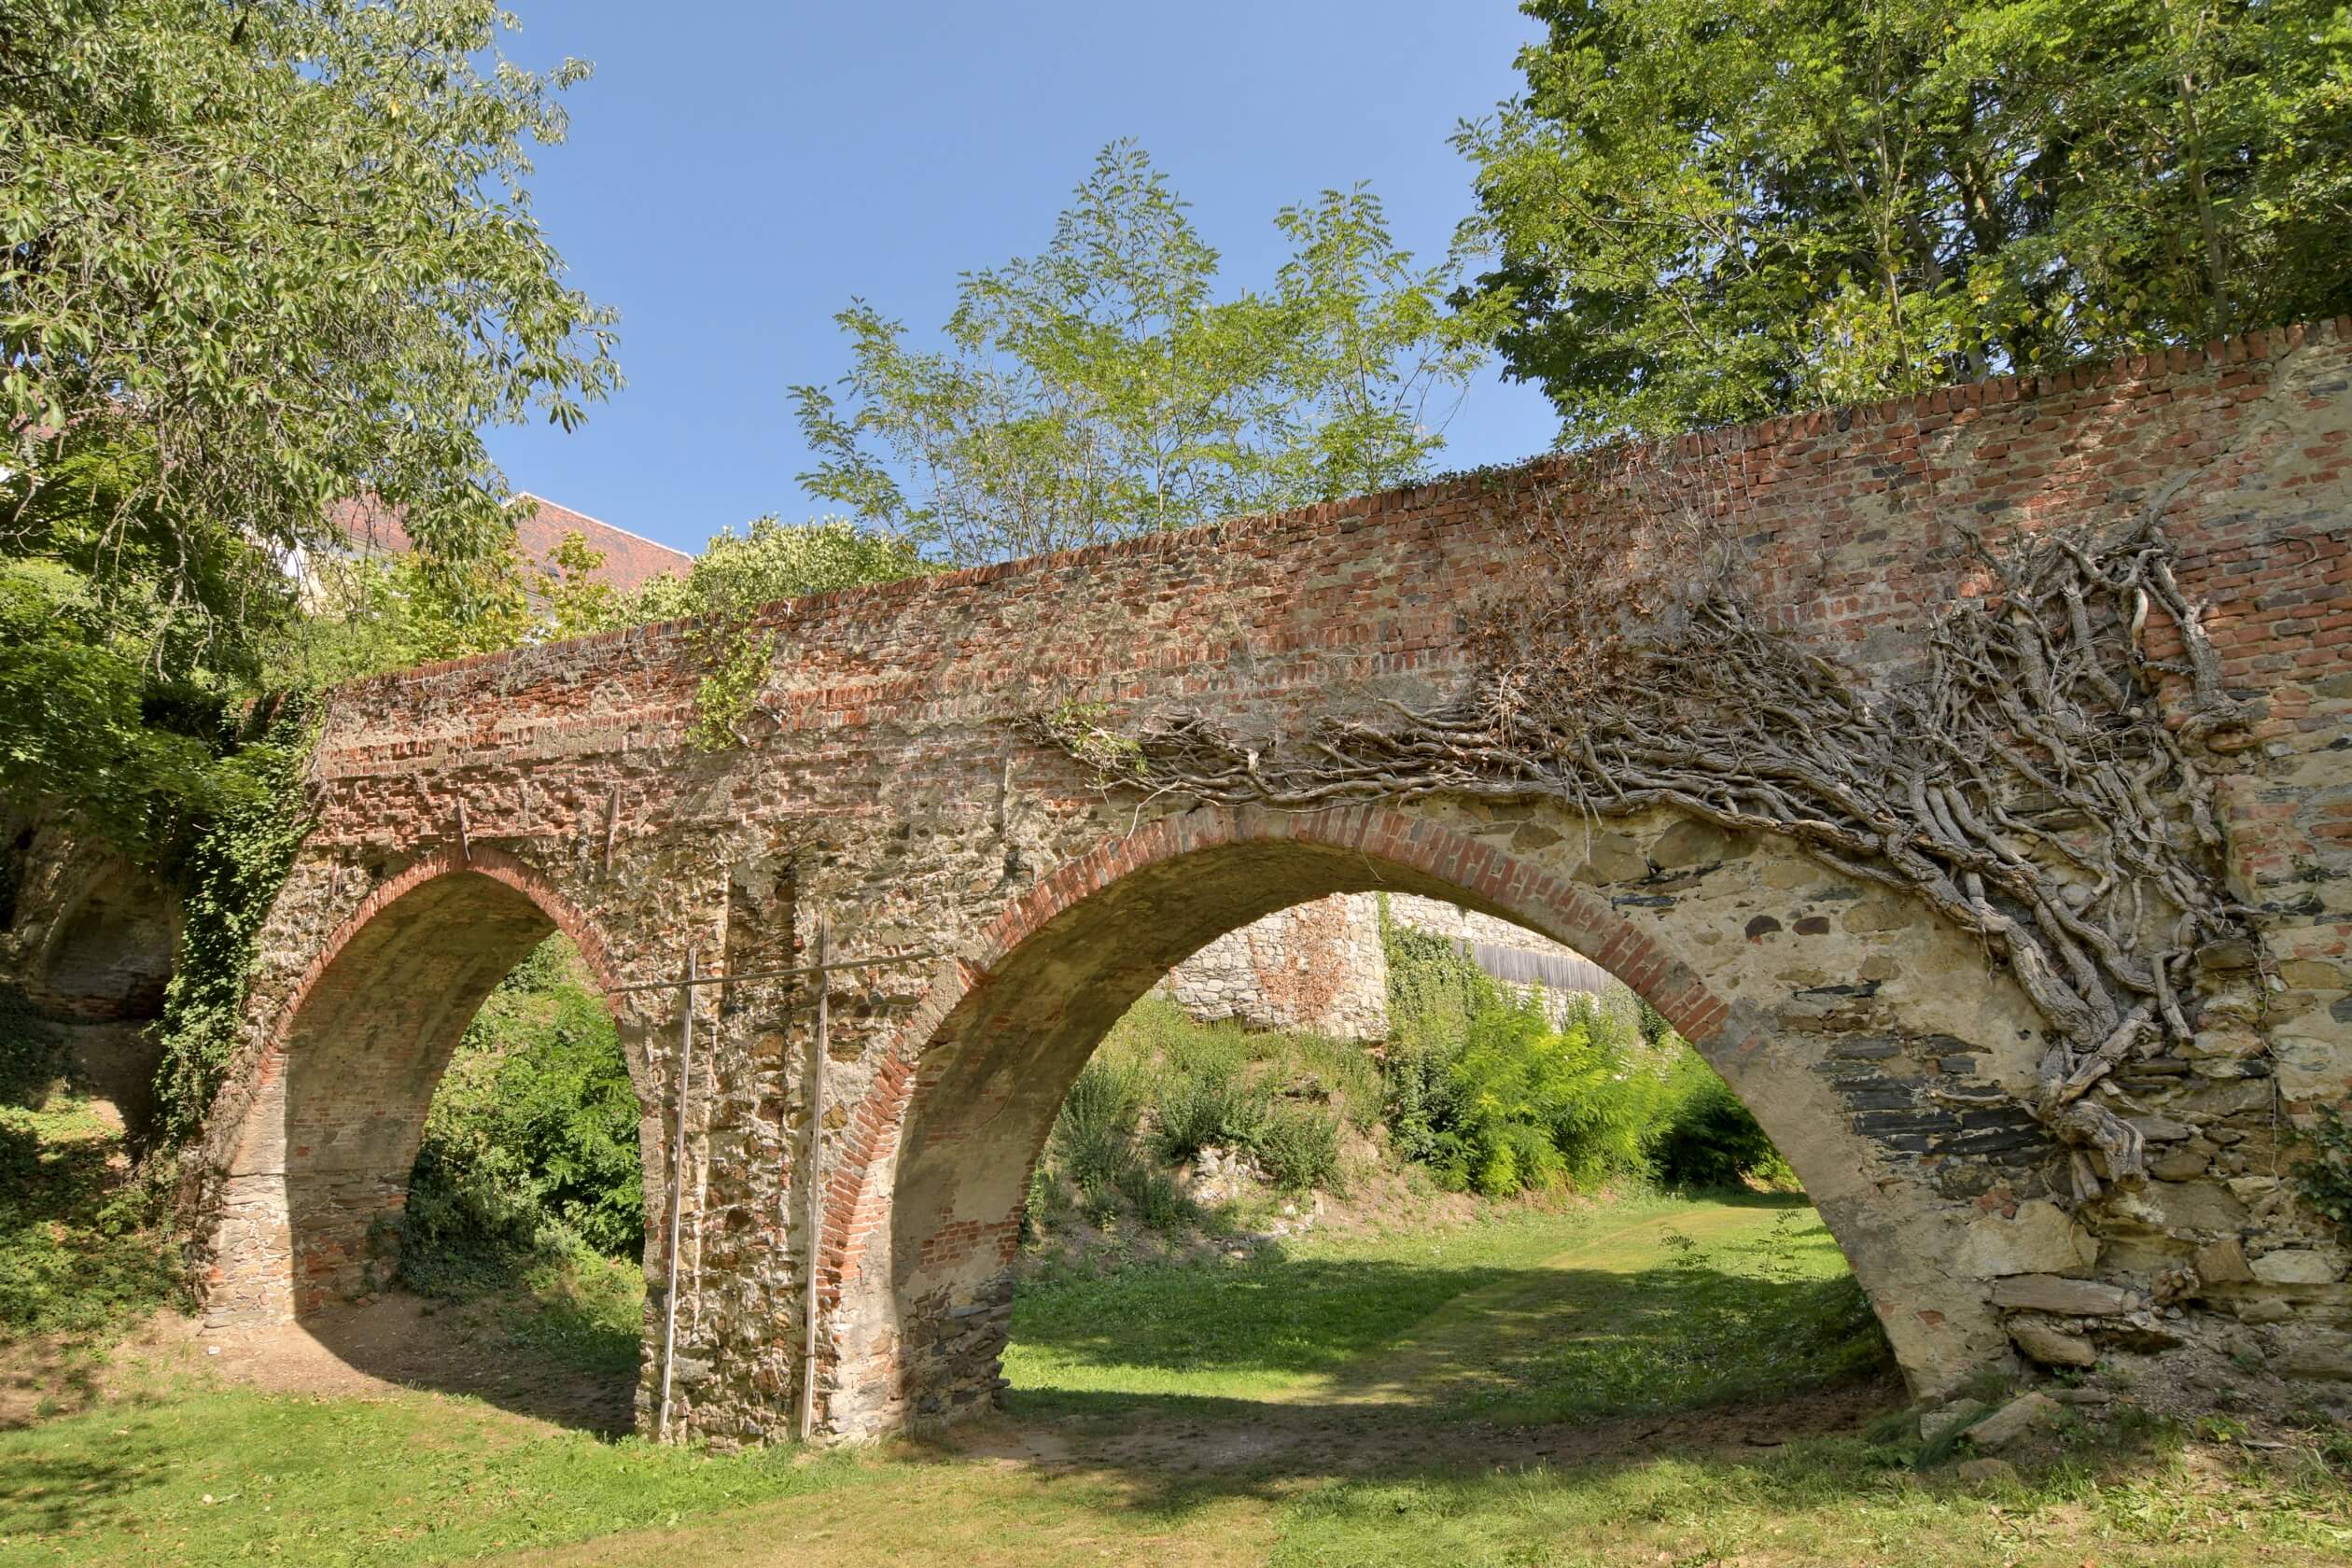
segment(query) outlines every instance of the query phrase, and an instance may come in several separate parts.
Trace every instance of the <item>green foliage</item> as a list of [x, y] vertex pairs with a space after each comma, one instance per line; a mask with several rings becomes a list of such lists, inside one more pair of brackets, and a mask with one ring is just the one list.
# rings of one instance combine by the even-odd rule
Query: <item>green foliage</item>
[[296, 547], [322, 539], [332, 503], [371, 494], [405, 508], [405, 527], [436, 558], [466, 561], [494, 544], [503, 523], [481, 428], [541, 413], [567, 427], [619, 382], [609, 356], [611, 316], [563, 283], [564, 266], [528, 208], [529, 147], [563, 139], [562, 91], [588, 74], [577, 61], [532, 73], [499, 54], [508, 20], [492, 0], [415, 0], [397, 6], [326, 0], [47, 0], [10, 5], [0, 23], [0, 139], [8, 175], [0, 182], [0, 410], [10, 437], [7, 553], [62, 558], [103, 543], [102, 559], [177, 619], [234, 638], [248, 595], [286, 595], [274, 566]]
[[916, 546], [895, 534], [833, 517], [790, 525], [769, 515], [753, 521], [740, 536], [729, 527], [712, 538], [685, 578], [659, 577], [609, 608], [613, 624], [699, 618], [689, 636], [704, 673], [698, 686], [693, 739], [705, 749], [724, 750], [744, 743], [742, 729], [769, 677], [777, 644], [775, 632], [756, 629], [756, 614], [764, 605], [840, 588], [901, 580], [925, 569]]
[[640, 1110], [609, 1011], [581, 971], [576, 952], [561, 935], [552, 937], [506, 978], [470, 1025], [436, 1094], [412, 1177], [400, 1246], [400, 1274], [421, 1293], [462, 1297], [502, 1285], [582, 1251], [617, 1258], [634, 1258], [643, 1241], [644, 1197], [637, 1137]]
[[2321, 1105], [2310, 1127], [2296, 1130], [2293, 1140], [2305, 1150], [2294, 1168], [2293, 1181], [2303, 1201], [2343, 1231], [2352, 1237], [2352, 1120], [2342, 1106]]
[[1649, 1157], [1658, 1180], [1673, 1186], [1701, 1190], [1736, 1187], [1752, 1179], [1772, 1185], [1794, 1186], [1794, 1175], [1747, 1108], [1703, 1061], [1687, 1049], [1671, 1069], [1664, 1086], [1662, 1108], [1649, 1137]]
[[[233, 1039], [253, 945], [299, 830], [300, 737], [263, 690], [312, 691], [327, 680], [508, 642], [522, 635], [521, 588], [500, 550], [511, 533], [480, 430], [542, 412], [567, 426], [615, 385], [606, 314], [569, 288], [523, 193], [529, 144], [561, 140], [560, 93], [585, 67], [525, 72], [497, 55], [506, 21], [492, 0], [427, 0], [398, 6], [320, 0], [30, 0], [0, 12], [0, 789], [49, 805], [182, 887], [186, 945], [166, 1006], [161, 1131], [183, 1139], [199, 1124]], [[341, 567], [329, 509], [365, 496], [395, 507], [424, 553], [387, 568]], [[348, 612], [307, 624], [289, 565], [305, 550], [327, 577], [348, 576]]]
[[181, 880], [182, 933], [158, 1032], [161, 1052], [156, 1085], [156, 1133], [164, 1145], [184, 1141], [200, 1130], [236, 1043], [260, 931], [308, 824], [301, 804], [301, 775], [310, 749], [306, 718], [297, 705], [288, 705], [273, 715], [260, 737], [222, 759], [212, 771], [217, 786], [212, 812], [187, 861]]
[[185, 1295], [183, 1273], [167, 1223], [168, 1206], [154, 1189], [132, 1176], [117, 1132], [59, 1082], [63, 1052], [55, 1032], [14, 992], [0, 992], [0, 1339], [54, 1337], [75, 1345], [102, 1341], [125, 1323]]
[[1441, 1181], [1494, 1197], [1568, 1184], [1591, 1185], [1610, 1173], [1636, 1171], [1642, 1166], [1642, 1106], [1630, 1065], [1622, 1056], [1596, 1043], [1582, 1025], [1554, 1031], [1533, 1005], [1488, 1009], [1473, 1019], [1465, 1047], [1449, 1065], [1449, 1098], [1452, 1113], [1436, 1171]]
[[1343, 1187], [1339, 1117], [1323, 1107], [1284, 1100], [1272, 1106], [1247, 1146], [1275, 1188], [1299, 1196], [1316, 1189], [1338, 1191]]
[[109, 625], [89, 578], [58, 562], [0, 558], [0, 786], [21, 798], [53, 793], [73, 802], [91, 827], [143, 863], [162, 867], [183, 849], [192, 823], [214, 803], [213, 750], [203, 730], [221, 705], [195, 680], [154, 680], [136, 629]]
[[2341, 314], [2352, 305], [2352, 278], [2340, 264], [2352, 214], [2352, 15], [2334, 0], [1906, 0], [1867, 7], [1827, 0], [1729, 8], [1701, 0], [1533, 0], [1549, 36], [1520, 53], [1526, 92], [1456, 138], [1477, 166], [1475, 234], [1492, 247], [1496, 265], [1463, 298], [1509, 309], [1498, 343], [1511, 374], [1542, 383], [1560, 411], [1567, 442], [1674, 430], [1904, 393], [1985, 373], [2033, 372], [2146, 346]]
[[820, 460], [801, 481], [807, 488], [959, 563], [1031, 554], [1395, 484], [1416, 476], [1442, 441], [1432, 400], [1458, 394], [1482, 358], [1480, 309], [1449, 315], [1440, 306], [1457, 273], [1452, 263], [1423, 269], [1393, 244], [1379, 200], [1361, 188], [1286, 209], [1275, 219], [1293, 249], [1270, 287], [1217, 298], [1218, 256], [1195, 231], [1184, 204], [1142, 149], [1124, 141], [1103, 148], [1043, 254], [966, 275], [939, 349], [910, 348], [904, 328], [861, 300], [836, 316], [850, 344], [849, 409], [820, 385], [794, 387], [804, 436]]
[[740, 535], [729, 526], [711, 538], [684, 578], [661, 577], [651, 580], [623, 604], [620, 613], [630, 623], [713, 615], [741, 619], [763, 605], [847, 587], [898, 581], [927, 569], [915, 545], [896, 534], [832, 516], [791, 525], [771, 515], [753, 520]]
[[1086, 1062], [1065, 1099], [1048, 1141], [1057, 1172], [1074, 1187], [1089, 1214], [1101, 1218], [1113, 1211], [1123, 1185], [1130, 1180], [1137, 1162], [1134, 1144], [1141, 1110], [1136, 1081], [1122, 1066], [1098, 1058]]
[[1211, 1058], [1187, 1071], [1180, 1068], [1159, 1083], [1155, 1102], [1154, 1143], [1162, 1158], [1178, 1163], [1194, 1159], [1204, 1148], [1252, 1149], [1266, 1132], [1273, 1100], [1268, 1084], [1245, 1078], [1239, 1061]]
[[1555, 1029], [1534, 1002], [1489, 977], [1451, 940], [1394, 922], [1383, 907], [1381, 928], [1388, 959], [1391, 1030], [1386, 1077], [1391, 1145], [1402, 1157], [1426, 1166], [1442, 1184], [1495, 1197], [1625, 1176], [1696, 1187], [1735, 1185], [1750, 1178], [1793, 1187], [1794, 1178], [1743, 1105], [1656, 1011], [1620, 985], [1598, 997], [1571, 997]]
[[1131, 1162], [1121, 1176], [1120, 1190], [1133, 1207], [1138, 1218], [1148, 1229], [1164, 1234], [1173, 1232], [1194, 1216], [1193, 1207], [1168, 1170], [1139, 1160]]
[[1369, 1127], [1380, 1100], [1379, 1071], [1361, 1045], [1284, 1031], [1249, 1031], [1230, 1023], [1198, 1024], [1164, 998], [1145, 997], [1119, 1021], [1072, 1085], [1030, 1181], [1024, 1223], [1032, 1235], [1048, 1223], [1069, 1187], [1088, 1217], [1107, 1225], [1126, 1204], [1147, 1228], [1166, 1232], [1197, 1217], [1169, 1170], [1213, 1147], [1253, 1159], [1274, 1185], [1290, 1193], [1338, 1189], [1342, 1176], [1341, 1127], [1350, 1116]]

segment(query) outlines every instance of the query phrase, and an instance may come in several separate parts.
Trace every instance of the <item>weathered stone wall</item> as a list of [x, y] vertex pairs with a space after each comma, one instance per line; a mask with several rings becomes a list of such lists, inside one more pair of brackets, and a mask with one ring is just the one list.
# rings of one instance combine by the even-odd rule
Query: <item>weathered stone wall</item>
[[1385, 1037], [1387, 1022], [1387, 962], [1379, 933], [1378, 899], [1337, 895], [1287, 908], [1219, 936], [1171, 970], [1159, 989], [1191, 1016], [1203, 1021], [1235, 1019], [1253, 1029], [1307, 1030], [1337, 1039], [1372, 1040]]
[[[1172, 969], [1158, 990], [1198, 1021], [1235, 1019], [1253, 1029], [1305, 1030], [1340, 1039], [1378, 1040], [1388, 1034], [1388, 961], [1379, 932], [1380, 895], [1339, 894], [1278, 912], [1217, 938]], [[1440, 901], [1398, 894], [1389, 901], [1392, 920], [1447, 938], [1521, 993], [1534, 996], [1556, 1019], [1575, 995], [1600, 993], [1609, 977], [1573, 950], [1510, 923]]]
[[[1745, 840], [1663, 813], [1595, 823], [1539, 801], [1239, 813], [1124, 795], [1019, 726], [1067, 703], [1102, 703], [1115, 719], [1181, 703], [1275, 736], [1322, 716], [1434, 704], [1471, 676], [1463, 609], [1523, 570], [1512, 485], [1485, 475], [1205, 530], [771, 607], [777, 666], [744, 751], [710, 756], [685, 740], [699, 668], [683, 630], [662, 626], [387, 677], [335, 693], [310, 782], [316, 822], [272, 917], [247, 1029], [190, 1187], [217, 1312], [281, 1312], [343, 1291], [372, 1267], [441, 1058], [504, 957], [561, 925], [615, 986], [676, 976], [690, 950], [739, 974], [804, 959], [821, 915], [841, 952], [904, 959], [838, 974], [819, 1117], [805, 984], [744, 983], [701, 998], [686, 1120], [677, 1431], [726, 1442], [777, 1436], [790, 1427], [813, 1277], [818, 1431], [864, 1435], [984, 1406], [994, 1390], [1025, 1177], [1067, 1086], [1111, 1022], [1184, 956], [1273, 910], [1337, 892], [1385, 889], [1457, 903], [1582, 951], [1650, 999], [1732, 1084], [1794, 1165], [1871, 1296], [1912, 1382], [1935, 1390], [2045, 1329], [2113, 1349], [2251, 1333], [2254, 1352], [2289, 1369], [2343, 1365], [2351, 1304], [2341, 1245], [2287, 1199], [2279, 1127], [2352, 1086], [2345, 943], [2352, 933], [2352, 321], [2023, 383], [1998, 382], [1678, 442], [1663, 457], [1710, 467], [1736, 512], [1748, 590], [1792, 631], [1873, 679], [1904, 669], [1935, 607], [1985, 589], [1969, 532], [2121, 522], [2169, 483], [2165, 525], [2236, 693], [2259, 705], [2251, 746], [2211, 756], [2232, 885], [2256, 914], [2263, 952], [2215, 956], [2192, 998], [2196, 1040], [2130, 1068], [2109, 1098], [2166, 1152], [2146, 1189], [2077, 1205], [2057, 1147], [2025, 1112], [2044, 1023], [1977, 942], [1887, 890], [1861, 885], [1780, 840]], [[649, 1207], [663, 1212], [680, 1022], [675, 991], [623, 991], [615, 1003], [645, 1105]], [[649, 1239], [650, 1325], [665, 1309], [660, 1234]], [[823, 1229], [812, 1276], [805, 1215], [817, 1184]], [[1601, 498], [1580, 491], [1591, 528], [1617, 526]], [[1522, 471], [1575, 486], [1566, 459]]]
[[149, 1027], [160, 1015], [175, 956], [179, 920], [177, 902], [168, 889], [86, 832], [37, 804], [23, 805], [0, 797], [0, 985], [21, 994], [62, 1039], [68, 1069], [77, 1084], [115, 1103], [134, 1134], [151, 1120], [160, 1052]]

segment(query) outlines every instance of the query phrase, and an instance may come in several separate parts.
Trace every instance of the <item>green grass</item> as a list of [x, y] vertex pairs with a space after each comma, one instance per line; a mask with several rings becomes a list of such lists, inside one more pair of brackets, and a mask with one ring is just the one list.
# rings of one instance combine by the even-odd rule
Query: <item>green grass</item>
[[2248, 1562], [2315, 1568], [2352, 1551], [2352, 1491], [2314, 1456], [2235, 1456], [2160, 1427], [2077, 1428], [2020, 1482], [1970, 1487], [1859, 1439], [1811, 1440], [1768, 1449], [1653, 1451], [1626, 1435], [1580, 1463], [1540, 1463], [1513, 1423], [1701, 1405], [1842, 1372], [1838, 1336], [1808, 1347], [1813, 1309], [1841, 1274], [1801, 1204], [1657, 1199], [1565, 1211], [1517, 1209], [1452, 1233], [1307, 1242], [1246, 1264], [1145, 1267], [1026, 1288], [1015, 1308], [1014, 1424], [958, 1446], [797, 1456], [788, 1449], [714, 1456], [559, 1433], [466, 1398], [410, 1393], [370, 1403], [176, 1387], [0, 1436], [0, 1563], [223, 1565], [270, 1560], [356, 1568], [493, 1559], [545, 1568], [658, 1561], [667, 1568], [849, 1561], [1033, 1568], [1086, 1563], [1591, 1565], [1742, 1563], [1744, 1568], [1968, 1568], [2004, 1562], [2029, 1568], [2212, 1568]]
[[220, 1564], [273, 1559], [327, 1568], [441, 1562], [538, 1544], [572, 1541], [839, 1485], [860, 1474], [850, 1455], [800, 1461], [781, 1448], [721, 1458], [637, 1441], [608, 1442], [575, 1434], [539, 1434], [473, 1401], [415, 1394], [376, 1402], [277, 1397], [227, 1391], [173, 1397], [135, 1407], [105, 1409], [0, 1436], [0, 1562]]
[[182, 1295], [173, 1239], [159, 1226], [164, 1205], [132, 1178], [118, 1132], [58, 1078], [58, 1045], [53, 1034], [12, 997], [0, 997], [0, 1337], [54, 1340], [68, 1348], [95, 1347], [125, 1323]]
[[1207, 1265], [1143, 1265], [1099, 1277], [1059, 1277], [1029, 1282], [1017, 1296], [1006, 1370], [1015, 1413], [1110, 1409], [1158, 1396], [1239, 1400], [1411, 1401], [1442, 1417], [1534, 1422], [1690, 1407], [1743, 1396], [1761, 1387], [1796, 1388], [1876, 1369], [1883, 1344], [1824, 1227], [1799, 1198], [1729, 1202], [1656, 1197], [1565, 1211], [1520, 1208], [1451, 1233], [1342, 1240], [1313, 1239]]
[[1465, 1568], [1617, 1568], [1621, 1564], [1849, 1565], [1853, 1568], [2234, 1568], [2250, 1563], [2314, 1565], [2342, 1561], [2352, 1545], [2344, 1481], [2310, 1464], [2220, 1475], [2192, 1470], [2174, 1452], [2092, 1455], [2064, 1460], [2023, 1482], [1972, 1486], [1888, 1469], [1876, 1452], [1856, 1440], [1821, 1440], [1741, 1461], [1697, 1455], [1638, 1456], [1571, 1468], [1343, 1480], [1317, 1488], [1285, 1510], [1268, 1562], [1281, 1568], [1343, 1563], [1354, 1568], [1446, 1563]]

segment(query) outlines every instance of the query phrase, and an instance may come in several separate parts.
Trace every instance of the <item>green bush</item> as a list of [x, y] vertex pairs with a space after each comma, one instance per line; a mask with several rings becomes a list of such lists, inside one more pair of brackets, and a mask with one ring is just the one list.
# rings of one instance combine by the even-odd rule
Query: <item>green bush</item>
[[644, 1193], [637, 1139], [640, 1111], [612, 1020], [567, 939], [553, 936], [512, 972], [483, 1007], [453, 1057], [435, 1099], [412, 1178], [400, 1247], [399, 1275], [413, 1288], [431, 1295], [465, 1295], [511, 1281], [527, 1263], [580, 1249], [615, 1257], [633, 1257], [644, 1243]]
[[1205, 1147], [1254, 1149], [1266, 1128], [1271, 1097], [1265, 1085], [1247, 1083], [1237, 1066], [1215, 1060], [1195, 1072], [1175, 1071], [1163, 1075], [1154, 1105], [1155, 1147], [1162, 1157], [1173, 1163], [1191, 1160]]
[[1147, 1228], [1163, 1233], [1173, 1231], [1195, 1214], [1194, 1207], [1167, 1170], [1138, 1161], [1131, 1161], [1121, 1176], [1120, 1188], [1133, 1207], [1139, 1219]]
[[1610, 1174], [1641, 1169], [1645, 1086], [1618, 1054], [1594, 1042], [1581, 1024], [1554, 1031], [1533, 1006], [1491, 1008], [1472, 1020], [1468, 1043], [1449, 1068], [1455, 1143], [1438, 1172], [1442, 1180], [1492, 1196], [1572, 1183], [1588, 1186]]
[[1392, 1147], [1403, 1158], [1422, 1164], [1444, 1184], [1494, 1196], [1619, 1176], [1654, 1177], [1683, 1187], [1721, 1187], [1754, 1179], [1793, 1187], [1794, 1177], [1747, 1110], [1656, 1010], [1619, 983], [1596, 997], [1572, 997], [1553, 1029], [1533, 1001], [1490, 978], [1449, 941], [1389, 921], [1383, 911], [1382, 930], [1389, 961], [1392, 1033], [1384, 1073]]
[[1686, 1045], [1672, 1068], [1665, 1085], [1664, 1105], [1649, 1138], [1650, 1163], [1658, 1179], [1670, 1185], [1698, 1189], [1735, 1187], [1753, 1178], [1774, 1185], [1793, 1185], [1793, 1174], [1754, 1116], [1722, 1079]]
[[1261, 1122], [1250, 1150], [1275, 1187], [1291, 1194], [1303, 1194], [1317, 1188], [1337, 1191], [1341, 1187], [1340, 1115], [1332, 1110], [1286, 1102], [1274, 1106]]
[[1141, 1107], [1135, 1075], [1122, 1065], [1097, 1057], [1085, 1063], [1064, 1100], [1049, 1141], [1057, 1169], [1076, 1189], [1088, 1213], [1100, 1218], [1112, 1211], [1135, 1163], [1134, 1142], [1140, 1125]]

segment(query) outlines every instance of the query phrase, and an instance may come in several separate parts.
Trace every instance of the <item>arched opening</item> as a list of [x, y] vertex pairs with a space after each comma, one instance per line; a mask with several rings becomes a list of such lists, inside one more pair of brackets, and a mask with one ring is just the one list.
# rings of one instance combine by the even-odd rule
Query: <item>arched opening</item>
[[1385, 893], [1337, 895], [1283, 911], [1210, 944], [1115, 1024], [1064, 1101], [1029, 1184], [1003, 1361], [1006, 1408], [1025, 1420], [1076, 1415], [1201, 1423], [1203, 1434], [1321, 1435], [1379, 1448], [1436, 1423], [1504, 1424], [1537, 1446], [1547, 1433], [1636, 1418], [1673, 1420], [1857, 1421], [1890, 1403], [1886, 1340], [1820, 1217], [1738, 1099], [1660, 1015], [1589, 960], [1521, 927], [1435, 901]]
[[[53, 831], [39, 847], [43, 875], [26, 922], [33, 953], [24, 970], [24, 996], [49, 1020], [63, 1042], [73, 1081], [113, 1107], [134, 1141], [143, 1140], [151, 1120], [158, 1050], [149, 1027], [161, 1016], [176, 956], [180, 917], [176, 899], [162, 883], [112, 852], [78, 846]], [[34, 840], [28, 829], [20, 849]]]
[[[1677, 903], [1665, 891], [1606, 898], [1449, 824], [1393, 812], [1352, 810], [1320, 818], [1201, 814], [1160, 823], [1062, 872], [997, 922], [992, 963], [968, 966], [910, 1043], [904, 1076], [886, 1075], [861, 1119], [883, 1132], [868, 1168], [834, 1180], [849, 1238], [835, 1241], [839, 1284], [829, 1424], [841, 1433], [952, 1420], [995, 1395], [1010, 1319], [1014, 1260], [1029, 1179], [1065, 1096], [1107, 1033], [1180, 959], [1271, 912], [1337, 892], [1390, 891], [1430, 898], [1508, 921], [1595, 958], [1658, 1008], [1722, 1076], [1779, 1146], [1871, 1299], [1913, 1387], [1944, 1388], [2002, 1349], [1981, 1284], [1953, 1267], [1969, 1214], [1917, 1169], [1891, 1165], [1886, 1144], [1872, 1138], [1835, 1053], [1849, 1043], [1810, 969], [1775, 984], [1775, 996], [1743, 994], [1760, 959], [1727, 947], [1724, 993], [1686, 959], [1730, 917], [1733, 934], [1763, 927], [1740, 897], [1704, 914], [1708, 928], [1631, 918]], [[1786, 905], [1800, 878], [1823, 875], [1779, 847], [1736, 844], [1666, 886], [1739, 861], [1736, 875]], [[1892, 924], [1849, 955], [1877, 972], [1901, 970], [1888, 953], [1910, 944], [1922, 977], [1950, 963], [1946, 932]], [[1975, 1048], [1954, 1036], [1968, 1021], [1927, 1004], [1914, 1022], [1950, 1054]], [[1651, 826], [1675, 848], [1696, 842], [1669, 819]]]
[[46, 1005], [69, 1016], [91, 1021], [145, 1020], [159, 1016], [173, 966], [177, 923], [172, 899], [155, 880], [132, 873], [100, 881], [58, 928], [46, 955], [39, 992]]
[[[412, 1226], [408, 1206], [436, 1097], [487, 1001], [495, 1022], [549, 994], [608, 1017], [606, 957], [593, 931], [523, 865], [478, 849], [473, 860], [448, 865], [438, 856], [388, 883], [333, 938], [282, 1015], [228, 1168], [206, 1306], [216, 1327], [294, 1323], [310, 1339], [360, 1371], [399, 1381], [439, 1381], [581, 1424], [624, 1425], [635, 1370], [612, 1368], [608, 1399], [583, 1398], [577, 1388], [531, 1385], [496, 1364], [498, 1346], [462, 1323], [411, 1333], [433, 1305], [406, 1292], [413, 1284], [442, 1295], [467, 1259], [403, 1257], [403, 1246], [457, 1247], [467, 1203], [497, 1191], [501, 1177], [483, 1162], [529, 1157], [495, 1150], [480, 1136], [442, 1137], [424, 1163], [434, 1211]], [[550, 1024], [582, 1034], [585, 1051], [617, 1043], [635, 1103], [626, 1155], [651, 1179], [659, 1151], [639, 1038], [624, 1018], [616, 1036], [574, 1017]], [[468, 1053], [470, 1076], [494, 1078], [512, 1041], [477, 1037]], [[505, 1171], [510, 1199], [535, 1197], [544, 1171]], [[474, 1340], [471, 1367], [444, 1355], [451, 1334]], [[476, 1107], [496, 1083], [467, 1085]]]

